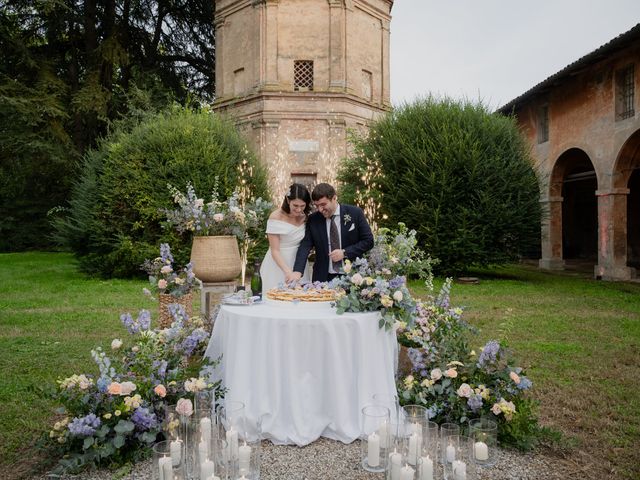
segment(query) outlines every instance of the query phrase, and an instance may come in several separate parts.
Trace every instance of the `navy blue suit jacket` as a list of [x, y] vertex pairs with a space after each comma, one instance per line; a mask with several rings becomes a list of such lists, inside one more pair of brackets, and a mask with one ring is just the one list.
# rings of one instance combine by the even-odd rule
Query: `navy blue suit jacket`
[[[315, 247], [316, 257], [313, 269], [313, 281], [327, 281], [329, 264], [329, 242], [327, 231], [326, 218], [318, 211], [308, 217], [305, 235], [298, 249], [293, 269], [297, 272], [303, 273], [310, 250]], [[363, 212], [359, 207], [340, 204], [341, 248], [345, 250], [346, 258], [352, 261], [360, 257], [374, 246], [374, 238], [370, 227]]]

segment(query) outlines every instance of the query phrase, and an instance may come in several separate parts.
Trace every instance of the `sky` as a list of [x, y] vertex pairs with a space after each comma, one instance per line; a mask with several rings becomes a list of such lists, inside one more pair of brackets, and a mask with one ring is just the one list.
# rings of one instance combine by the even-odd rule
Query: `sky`
[[493, 109], [502, 106], [569, 64], [592, 51], [640, 22], [640, 0], [395, 0], [392, 11], [390, 57], [392, 104], [397, 105], [431, 93], [442, 96], [482, 101]]

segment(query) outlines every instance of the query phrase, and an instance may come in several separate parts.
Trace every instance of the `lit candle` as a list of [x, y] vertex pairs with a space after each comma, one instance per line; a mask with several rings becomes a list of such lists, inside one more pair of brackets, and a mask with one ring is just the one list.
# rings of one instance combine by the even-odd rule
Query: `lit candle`
[[395, 449], [389, 456], [391, 465], [391, 480], [400, 480], [402, 455]]
[[449, 444], [446, 448], [446, 459], [448, 463], [452, 463], [455, 459], [455, 448], [450, 442]]
[[172, 461], [171, 457], [164, 456], [159, 458], [158, 462], [159, 472], [159, 480], [172, 480]]
[[214, 475], [215, 471], [213, 470], [215, 469], [214, 462], [208, 459], [206, 459], [200, 462], [200, 478], [202, 479], [206, 479]]
[[179, 465], [181, 460], [181, 451], [182, 443], [179, 438], [177, 440], [171, 441], [170, 446], [170, 454], [173, 466]]
[[411, 434], [409, 441], [409, 445], [408, 462], [413, 465], [415, 465], [419, 456], [421, 449], [421, 439], [420, 435], [416, 432]]
[[476, 460], [480, 461], [484, 461], [488, 460], [489, 457], [488, 452], [488, 447], [486, 443], [479, 441], [474, 444], [474, 448], [475, 456]]
[[421, 434], [421, 431], [420, 424], [416, 422], [413, 422], [410, 427], [411, 432], [414, 433]]
[[454, 480], [466, 480], [467, 476], [466, 475], [466, 463], [462, 461], [458, 460], [454, 460], [452, 464], [452, 468], [454, 476]]
[[406, 466], [401, 469], [401, 473], [400, 480], [413, 480], [414, 476], [415, 470], [408, 465], [404, 465]]
[[427, 457], [422, 457], [422, 464], [421, 469], [420, 480], [433, 480], [433, 462], [429, 455], [425, 456]]
[[239, 466], [240, 470], [244, 470], [248, 472], [250, 469], [251, 447], [247, 445], [245, 440], [244, 445], [239, 447]]
[[380, 447], [383, 448], [388, 448], [389, 444], [389, 425], [387, 421], [385, 421], [380, 427], [378, 430], [378, 434], [380, 438]]
[[378, 467], [380, 463], [380, 436], [376, 432], [372, 432], [367, 438], [368, 442], [367, 446], [368, 448], [368, 465], [372, 467]]
[[231, 427], [229, 431], [226, 432], [226, 438], [229, 450], [229, 455], [231, 460], [235, 460], [238, 456], [238, 432]]
[[212, 425], [211, 419], [209, 417], [205, 417], [200, 420], [200, 428], [202, 436], [202, 439], [208, 443], [211, 441]]

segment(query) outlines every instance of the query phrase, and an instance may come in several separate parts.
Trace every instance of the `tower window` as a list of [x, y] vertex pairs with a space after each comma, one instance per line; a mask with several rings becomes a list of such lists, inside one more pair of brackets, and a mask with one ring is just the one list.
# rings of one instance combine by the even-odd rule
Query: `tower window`
[[539, 108], [538, 113], [538, 126], [537, 130], [538, 138], [538, 143], [543, 143], [549, 141], [549, 112], [548, 105], [544, 105]]
[[634, 65], [630, 65], [616, 72], [616, 119], [620, 120], [632, 117], [634, 116]]
[[294, 63], [294, 91], [313, 91], [313, 61], [303, 60], [296, 60]]
[[366, 70], [362, 70], [362, 85], [363, 97], [368, 100], [371, 101], [373, 97], [373, 91], [372, 93], [373, 88], [372, 86], [373, 82], [372, 77], [372, 73]]

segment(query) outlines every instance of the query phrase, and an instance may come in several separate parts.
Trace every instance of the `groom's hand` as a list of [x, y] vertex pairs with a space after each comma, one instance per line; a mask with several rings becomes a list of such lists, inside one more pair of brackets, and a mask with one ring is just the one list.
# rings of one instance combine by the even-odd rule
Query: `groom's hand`
[[345, 251], [342, 249], [334, 249], [329, 255], [330, 258], [332, 262], [338, 262], [344, 259], [345, 257]]
[[300, 272], [294, 271], [285, 276], [285, 279], [286, 283], [295, 282], [296, 282], [300, 279], [302, 275]]

